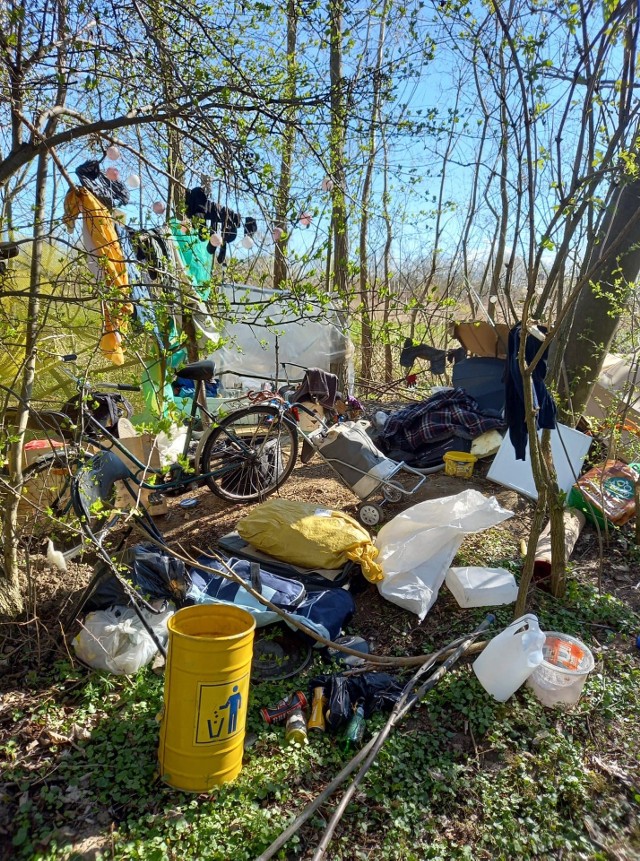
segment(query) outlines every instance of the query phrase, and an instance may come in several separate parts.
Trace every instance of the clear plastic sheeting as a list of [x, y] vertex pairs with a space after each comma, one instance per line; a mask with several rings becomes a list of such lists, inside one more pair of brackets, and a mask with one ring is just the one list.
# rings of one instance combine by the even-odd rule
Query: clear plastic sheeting
[[[353, 377], [352, 364], [354, 348], [348, 334], [341, 325], [337, 311], [332, 306], [322, 307], [312, 301], [294, 301], [290, 295], [272, 289], [226, 284], [220, 288], [224, 297], [220, 313], [221, 318], [233, 316], [236, 322], [224, 324], [220, 333], [226, 343], [209, 356], [215, 363], [217, 376], [221, 374], [224, 388], [259, 388], [262, 379], [273, 379], [276, 372], [276, 352], [278, 364], [278, 380], [285, 383], [281, 362], [292, 362], [305, 368], [314, 367], [329, 371], [331, 365], [343, 362], [348, 366], [348, 379]], [[291, 380], [302, 380], [303, 370], [290, 366], [288, 373]], [[238, 375], [228, 374], [234, 370]]]
[[379, 555], [377, 560], [383, 569], [384, 579], [377, 585], [381, 596], [423, 619], [435, 601], [453, 559], [465, 536], [492, 528], [510, 517], [513, 513], [501, 507], [494, 497], [487, 498], [477, 491], [469, 489], [453, 496], [424, 501], [413, 506], [395, 517], [380, 530], [376, 540]]

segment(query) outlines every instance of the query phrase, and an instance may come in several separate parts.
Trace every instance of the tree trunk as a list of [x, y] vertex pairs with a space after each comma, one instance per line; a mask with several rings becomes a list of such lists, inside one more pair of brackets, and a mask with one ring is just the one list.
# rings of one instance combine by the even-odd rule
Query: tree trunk
[[[582, 274], [596, 270], [579, 295], [572, 313], [560, 330], [554, 349], [556, 356], [562, 356], [571, 390], [562, 392], [569, 399], [576, 417], [582, 412], [589, 398], [617, 329], [630, 292], [630, 283], [634, 282], [640, 271], [640, 179], [623, 184], [613, 196], [603, 221], [602, 229], [592, 241], [583, 265]], [[624, 234], [624, 241], [621, 252], [614, 249], [621, 247], [620, 240]]]
[[391, 307], [391, 276], [390, 271], [391, 251], [393, 239], [393, 228], [389, 206], [388, 177], [389, 170], [387, 142], [384, 130], [382, 131], [384, 160], [383, 181], [383, 216], [385, 224], [386, 236], [383, 254], [383, 273], [384, 301], [383, 318], [384, 340], [384, 384], [390, 384], [393, 379], [393, 359], [389, 331], [389, 323]]
[[386, 21], [388, 13], [388, 2], [385, 2], [380, 19], [375, 66], [373, 70], [373, 87], [367, 159], [361, 197], [361, 216], [359, 249], [360, 267], [359, 280], [361, 331], [361, 377], [365, 383], [372, 381], [373, 348], [375, 301], [375, 288], [369, 282], [368, 255], [368, 237], [369, 215], [372, 181], [376, 158], [377, 135], [376, 131], [379, 123], [381, 92], [381, 70], [386, 30]]
[[3, 555], [4, 569], [0, 569], [0, 615], [14, 615], [22, 611], [23, 605], [20, 584], [17, 548], [18, 530], [18, 510], [23, 484], [22, 462], [24, 441], [29, 415], [36, 369], [36, 345], [39, 332], [39, 321], [41, 286], [41, 276], [48, 162], [48, 155], [44, 154], [39, 156], [37, 165], [31, 267], [25, 338], [25, 358], [20, 395], [21, 399], [18, 405], [15, 436], [8, 453], [9, 483], [3, 522]]
[[349, 250], [347, 226], [345, 152], [346, 120], [346, 97], [342, 69], [344, 0], [330, 0], [329, 6], [330, 20], [330, 79], [331, 85], [330, 104], [331, 108], [330, 157], [331, 170], [334, 183], [332, 191], [333, 258], [332, 279], [332, 287], [341, 300], [346, 302], [348, 298], [348, 264]]
[[[348, 275], [349, 249], [347, 223], [345, 154], [346, 120], [346, 96], [342, 69], [344, 0], [329, 0], [330, 38], [330, 108], [331, 112], [330, 131], [330, 164], [333, 181], [332, 198], [332, 236], [333, 242], [332, 255], [331, 284], [332, 292], [341, 304], [337, 311], [342, 328], [347, 329], [347, 316], [345, 311], [349, 302], [349, 279]], [[334, 363], [330, 370], [339, 377], [342, 386], [345, 381], [345, 368], [343, 363]]]
[[293, 121], [295, 112], [293, 105], [297, 90], [297, 33], [298, 17], [297, 0], [287, 0], [287, 54], [286, 58], [287, 74], [285, 89], [285, 97], [291, 100], [291, 105], [287, 109], [288, 122], [283, 133], [279, 183], [275, 203], [275, 225], [282, 233], [275, 243], [273, 277], [273, 288], [284, 289], [288, 278], [287, 251], [289, 239], [289, 212], [291, 193], [291, 175], [296, 133]]

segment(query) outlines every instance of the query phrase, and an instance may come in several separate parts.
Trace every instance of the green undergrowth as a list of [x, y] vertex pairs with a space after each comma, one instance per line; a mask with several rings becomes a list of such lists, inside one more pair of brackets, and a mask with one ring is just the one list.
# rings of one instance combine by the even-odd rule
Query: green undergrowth
[[[569, 712], [544, 709], [526, 687], [503, 705], [484, 693], [467, 662], [452, 670], [391, 735], [343, 819], [327, 856], [332, 861], [347, 859], [596, 859], [640, 857], [640, 785], [638, 781], [640, 690], [640, 654], [633, 647], [640, 621], [624, 604], [584, 584], [572, 583], [565, 603], [538, 594], [534, 607], [543, 628], [576, 634], [591, 646], [597, 661], [579, 704]], [[316, 735], [307, 747], [284, 748], [282, 728], [269, 728], [259, 716], [259, 706], [273, 703], [296, 686], [305, 689], [311, 674], [322, 668], [318, 658], [312, 668], [292, 682], [253, 685], [247, 729], [252, 739], [240, 778], [204, 797], [174, 791], [158, 780], [155, 763], [163, 680], [148, 669], [130, 679], [87, 674], [64, 662], [29, 682], [32, 693], [12, 715], [15, 731], [3, 737], [0, 753], [6, 761], [2, 801], [12, 807], [6, 856], [18, 859], [79, 859], [87, 838], [94, 835], [99, 857], [152, 861], [168, 859], [254, 859], [341, 768], [346, 758], [336, 737]], [[328, 805], [308, 823], [277, 857], [284, 859], [310, 857], [334, 806]], [[484, 612], [452, 610], [450, 639], [478, 624]], [[497, 612], [497, 626], [510, 622], [510, 607]], [[381, 714], [367, 723], [370, 732], [384, 724]]]

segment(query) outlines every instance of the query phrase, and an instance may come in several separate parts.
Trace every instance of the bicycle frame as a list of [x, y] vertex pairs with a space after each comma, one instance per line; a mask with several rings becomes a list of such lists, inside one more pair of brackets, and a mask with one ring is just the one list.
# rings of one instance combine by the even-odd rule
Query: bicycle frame
[[[199, 472], [197, 468], [198, 464], [197, 457], [193, 474], [189, 473], [180, 463], [175, 463], [166, 469], [154, 467], [142, 462], [126, 448], [119, 439], [111, 433], [89, 413], [86, 414], [90, 424], [100, 431], [101, 438], [91, 444], [101, 450], [108, 451], [114, 448], [135, 465], [138, 471], [131, 473], [131, 477], [136, 486], [160, 494], [186, 486], [194, 482], [203, 480], [210, 476], [218, 477], [233, 469], [233, 466], [221, 467], [213, 472]], [[204, 413], [212, 422], [216, 422], [215, 417], [194, 397], [187, 424], [187, 433], [181, 457], [185, 460], [188, 458], [189, 450], [193, 436], [193, 430], [198, 410]], [[156, 477], [164, 475], [167, 471], [171, 473], [178, 472], [177, 478], [161, 482], [147, 481], [139, 477], [140, 472]], [[204, 444], [212, 428], [204, 433], [198, 445]]]

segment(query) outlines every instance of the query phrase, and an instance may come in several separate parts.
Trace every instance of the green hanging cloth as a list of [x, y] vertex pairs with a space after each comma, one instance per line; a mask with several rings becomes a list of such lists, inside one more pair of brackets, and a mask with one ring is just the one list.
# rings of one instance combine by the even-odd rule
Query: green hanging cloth
[[206, 243], [199, 238], [197, 231], [182, 232], [182, 223], [176, 219], [170, 219], [169, 224], [175, 242], [198, 294], [202, 300], [206, 300], [210, 294], [211, 262], [212, 258], [206, 250]]

